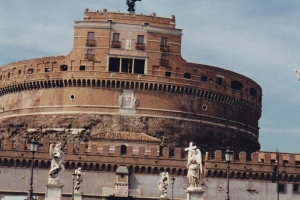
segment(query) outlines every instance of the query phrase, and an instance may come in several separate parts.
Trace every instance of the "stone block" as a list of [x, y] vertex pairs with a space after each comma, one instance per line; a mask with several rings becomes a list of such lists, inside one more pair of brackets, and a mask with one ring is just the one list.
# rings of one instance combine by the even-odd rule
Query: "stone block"
[[246, 152], [243, 151], [239, 153], [239, 162], [242, 163], [246, 163], [247, 161]]
[[167, 159], [168, 157], [169, 159], [169, 148], [168, 147], [164, 147], [162, 151], [162, 154], [163, 158]]
[[25, 147], [26, 141], [19, 141], [18, 148], [19, 151], [24, 151], [25, 149]]
[[251, 159], [253, 164], [257, 164], [258, 162], [259, 157], [258, 153], [255, 152], [251, 154]]
[[121, 154], [121, 146], [115, 146], [115, 156], [120, 156]]
[[86, 150], [86, 147], [84, 143], [81, 143], [79, 146], [79, 154], [85, 154]]
[[145, 157], [145, 147], [139, 147], [139, 157]]
[[103, 154], [104, 156], [108, 156], [109, 154], [109, 150], [110, 146], [108, 145], [103, 145]]
[[60, 184], [47, 184], [46, 186], [47, 188], [45, 198], [45, 200], [61, 200], [62, 198], [62, 189], [64, 185]]
[[73, 154], [74, 152], [74, 144], [75, 143], [71, 142], [67, 144], [67, 154]]
[[42, 146], [41, 151], [45, 152], [49, 152], [50, 142], [46, 141], [44, 142], [42, 142]]
[[295, 166], [295, 155], [291, 154], [290, 153], [288, 160], [289, 165], [291, 166]]
[[92, 155], [96, 155], [97, 153], [97, 151], [98, 145], [94, 144], [92, 144], [91, 149], [91, 153]]
[[181, 160], [181, 148], [175, 148], [174, 153], [174, 158], [179, 160], [180, 158]]
[[14, 141], [12, 140], [7, 140], [6, 142], [5, 149], [9, 150], [13, 149], [13, 145]]
[[267, 153], [265, 155], [264, 163], [267, 164], [271, 164], [271, 154]]
[[127, 150], [126, 156], [131, 157], [132, 157], [133, 153], [133, 146], [129, 146], [128, 145]]
[[157, 157], [157, 148], [155, 147], [153, 147], [151, 148], [150, 157], [155, 158], [153, 157]]
[[216, 150], [215, 153], [215, 160], [218, 161], [222, 161], [222, 151], [220, 150]]

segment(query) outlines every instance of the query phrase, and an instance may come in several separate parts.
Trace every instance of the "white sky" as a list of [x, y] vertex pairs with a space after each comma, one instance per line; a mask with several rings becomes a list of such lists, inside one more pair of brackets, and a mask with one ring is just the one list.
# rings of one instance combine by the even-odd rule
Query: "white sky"
[[[177, 28], [183, 29], [182, 57], [190, 62], [206, 64], [223, 68], [242, 74], [256, 81], [263, 89], [263, 108], [262, 117], [259, 121], [261, 150], [266, 151], [275, 151], [277, 147], [280, 152], [289, 152], [300, 153], [300, 83], [296, 78], [294, 71], [295, 67], [300, 69], [300, 0], [289, 0], [285, 1], [279, 0], [266, 1], [258, 0], [200, 0], [194, 1], [172, 0], [143, 0], [137, 3], [136, 13], [150, 14], [155, 11], [157, 16], [166, 17], [176, 16]], [[73, 22], [82, 20], [84, 9], [89, 8], [92, 12], [106, 8], [110, 11], [117, 11], [126, 12], [126, 0], [53, 0], [49, 1], [31, 0], [1, 0], [0, 5], [0, 66], [8, 63], [25, 59], [47, 56], [65, 55], [72, 49], [73, 37]]]

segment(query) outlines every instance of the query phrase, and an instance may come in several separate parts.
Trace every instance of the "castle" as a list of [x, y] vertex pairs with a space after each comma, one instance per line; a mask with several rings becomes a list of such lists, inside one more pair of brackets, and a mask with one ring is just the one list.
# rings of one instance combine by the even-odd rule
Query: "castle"
[[[113, 186], [116, 172], [119, 166], [127, 166], [129, 175], [129, 195], [135, 199], [157, 199], [157, 177], [160, 171], [166, 171], [176, 178], [174, 195], [175, 199], [184, 199], [187, 182], [186, 177], [186, 154], [181, 148], [187, 146], [191, 140], [200, 148], [203, 154], [207, 153], [204, 160], [205, 197], [209, 199], [224, 199], [226, 164], [221, 153], [228, 145], [234, 150], [236, 159], [231, 165], [232, 191], [241, 191], [231, 195], [238, 197], [248, 195], [255, 199], [275, 199], [276, 187], [271, 180], [272, 169], [275, 163], [274, 153], [260, 152], [258, 121], [261, 117], [262, 89], [256, 82], [240, 74], [213, 66], [186, 62], [181, 56], [181, 44], [182, 30], [177, 28], [175, 16], [168, 18], [157, 17], [155, 13], [148, 15], [140, 15], [103, 11], [92, 12], [86, 9], [82, 21], [76, 21], [74, 27], [74, 45], [72, 51], [65, 56], [47, 57], [15, 62], [0, 67], [0, 128], [1, 134], [0, 181], [8, 182], [14, 176], [15, 183], [0, 188], [0, 197], [8, 193], [15, 194], [26, 194], [31, 154], [25, 141], [36, 137], [44, 146], [36, 153], [34, 193], [42, 199], [44, 190], [43, 177], [47, 176], [50, 160], [48, 153], [49, 143], [55, 141], [64, 141], [66, 155], [65, 166], [67, 170], [62, 178], [66, 181], [62, 196], [67, 199], [71, 194], [71, 171], [79, 167], [88, 170], [85, 182], [94, 183], [93, 187], [83, 186], [84, 199], [114, 199]], [[296, 199], [299, 188], [299, 174], [297, 170], [300, 160], [299, 155], [281, 154], [279, 159], [281, 174], [282, 193], [288, 193], [290, 199]]]

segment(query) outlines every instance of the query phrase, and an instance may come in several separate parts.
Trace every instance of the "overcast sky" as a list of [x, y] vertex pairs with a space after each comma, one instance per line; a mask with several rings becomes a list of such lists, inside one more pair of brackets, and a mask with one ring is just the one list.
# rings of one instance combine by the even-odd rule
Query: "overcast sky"
[[[183, 58], [190, 62], [206, 64], [223, 68], [242, 74], [256, 81], [263, 88], [263, 99], [262, 116], [259, 122], [261, 151], [275, 151], [277, 147], [280, 152], [287, 152], [300, 153], [300, 83], [297, 79], [293, 69], [300, 68], [300, 0], [245, 0], [241, 1], [233, 0], [196, 0], [192, 1], [176, 0], [143, 0], [137, 3], [136, 14], [142, 13], [146, 15], [156, 12], [157, 16], [166, 17], [176, 16], [176, 24], [177, 28], [183, 29], [182, 50]], [[92, 12], [106, 8], [110, 11], [116, 11], [127, 12], [126, 0], [10, 0], [0, 0], [0, 66], [20, 60], [48, 56], [65, 55], [71, 50], [73, 43], [73, 22], [83, 20], [84, 9], [89, 8]]]

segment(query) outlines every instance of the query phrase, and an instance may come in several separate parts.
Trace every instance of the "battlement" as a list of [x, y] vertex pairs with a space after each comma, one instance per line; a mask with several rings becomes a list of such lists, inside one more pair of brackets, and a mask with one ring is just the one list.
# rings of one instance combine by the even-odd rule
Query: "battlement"
[[[97, 145], [93, 145], [89, 151], [85, 143], [77, 145], [73, 143], [69, 143], [64, 147], [65, 159], [65, 168], [71, 170], [81, 167], [85, 170], [104, 171], [115, 171], [119, 165], [126, 165], [131, 173], [152, 173], [157, 174], [161, 171], [168, 171], [178, 175], [187, 175], [186, 164], [186, 158], [184, 158], [182, 150], [179, 148], [174, 149], [174, 156], [170, 156], [170, 152], [169, 148], [165, 147], [162, 150], [162, 154], [158, 156], [157, 153], [158, 149], [154, 147], [148, 152], [146, 152], [144, 147], [140, 147], [137, 153], [133, 152], [133, 147], [129, 146], [127, 148], [127, 152], [122, 154], [121, 151], [121, 146], [115, 146], [115, 149], [110, 149], [110, 145], [104, 145], [103, 150], [99, 151]], [[0, 158], [0, 166], [17, 167], [31, 167], [31, 158], [32, 154], [29, 149], [29, 144], [25, 141], [16, 141], [8, 140], [2, 142]], [[51, 160], [49, 156], [49, 150], [50, 142], [42, 142], [41, 146], [35, 154], [35, 167], [42, 168], [50, 168]]]
[[[279, 153], [278, 158], [280, 159], [276, 160], [276, 152], [255, 152], [251, 154], [251, 160], [247, 160], [246, 152], [240, 152], [238, 158], [233, 158], [233, 160], [230, 164], [230, 178], [255, 179], [268, 181], [272, 180], [272, 174], [274, 166], [279, 166], [279, 177], [280, 181], [288, 181], [292, 182], [295, 181], [299, 181], [300, 175], [299, 169], [300, 167], [300, 154], [293, 154]], [[205, 162], [205, 177], [221, 177], [225, 178], [227, 173], [227, 164], [224, 158], [225, 154], [221, 151], [217, 150], [214, 154], [214, 158], [210, 158], [207, 154]]]
[[[72, 170], [81, 167], [85, 170], [102, 171], [115, 171], [118, 166], [123, 165], [127, 166], [131, 173], [152, 173], [156, 174], [162, 171], [167, 171], [173, 174], [186, 176], [187, 172], [186, 166], [187, 158], [187, 153], [180, 148], [175, 148], [173, 156], [170, 156], [170, 149], [166, 147], [162, 149], [161, 154], [157, 155], [158, 149], [154, 147], [147, 153], [144, 147], [140, 147], [137, 153], [133, 152], [133, 147], [128, 146], [126, 154], [121, 152], [121, 146], [117, 146], [113, 149], [110, 149], [110, 145], [104, 145], [103, 149], [99, 152], [98, 145], [93, 145], [89, 150], [86, 144], [81, 144], [77, 145], [73, 143], [69, 143], [64, 147], [65, 159], [65, 166], [67, 170]], [[299, 181], [300, 175], [299, 169], [300, 167], [300, 154], [279, 154], [279, 162], [276, 160], [276, 152], [255, 152], [251, 154], [251, 160], [247, 160], [247, 156], [245, 152], [240, 152], [238, 158], [234, 158], [230, 165], [230, 178], [252, 179], [256, 180], [271, 181], [274, 166], [279, 166], [280, 181]], [[2, 142], [0, 158], [0, 166], [17, 167], [31, 167], [31, 154], [29, 148], [29, 144], [25, 141], [16, 141], [8, 140]], [[227, 164], [224, 158], [224, 153], [218, 149], [213, 155], [207, 153], [203, 156], [204, 168], [204, 174], [206, 178], [211, 177], [226, 178]], [[51, 160], [48, 154], [50, 142], [42, 142], [42, 146], [38, 150], [35, 155], [35, 167], [46, 168], [50, 168]]]

